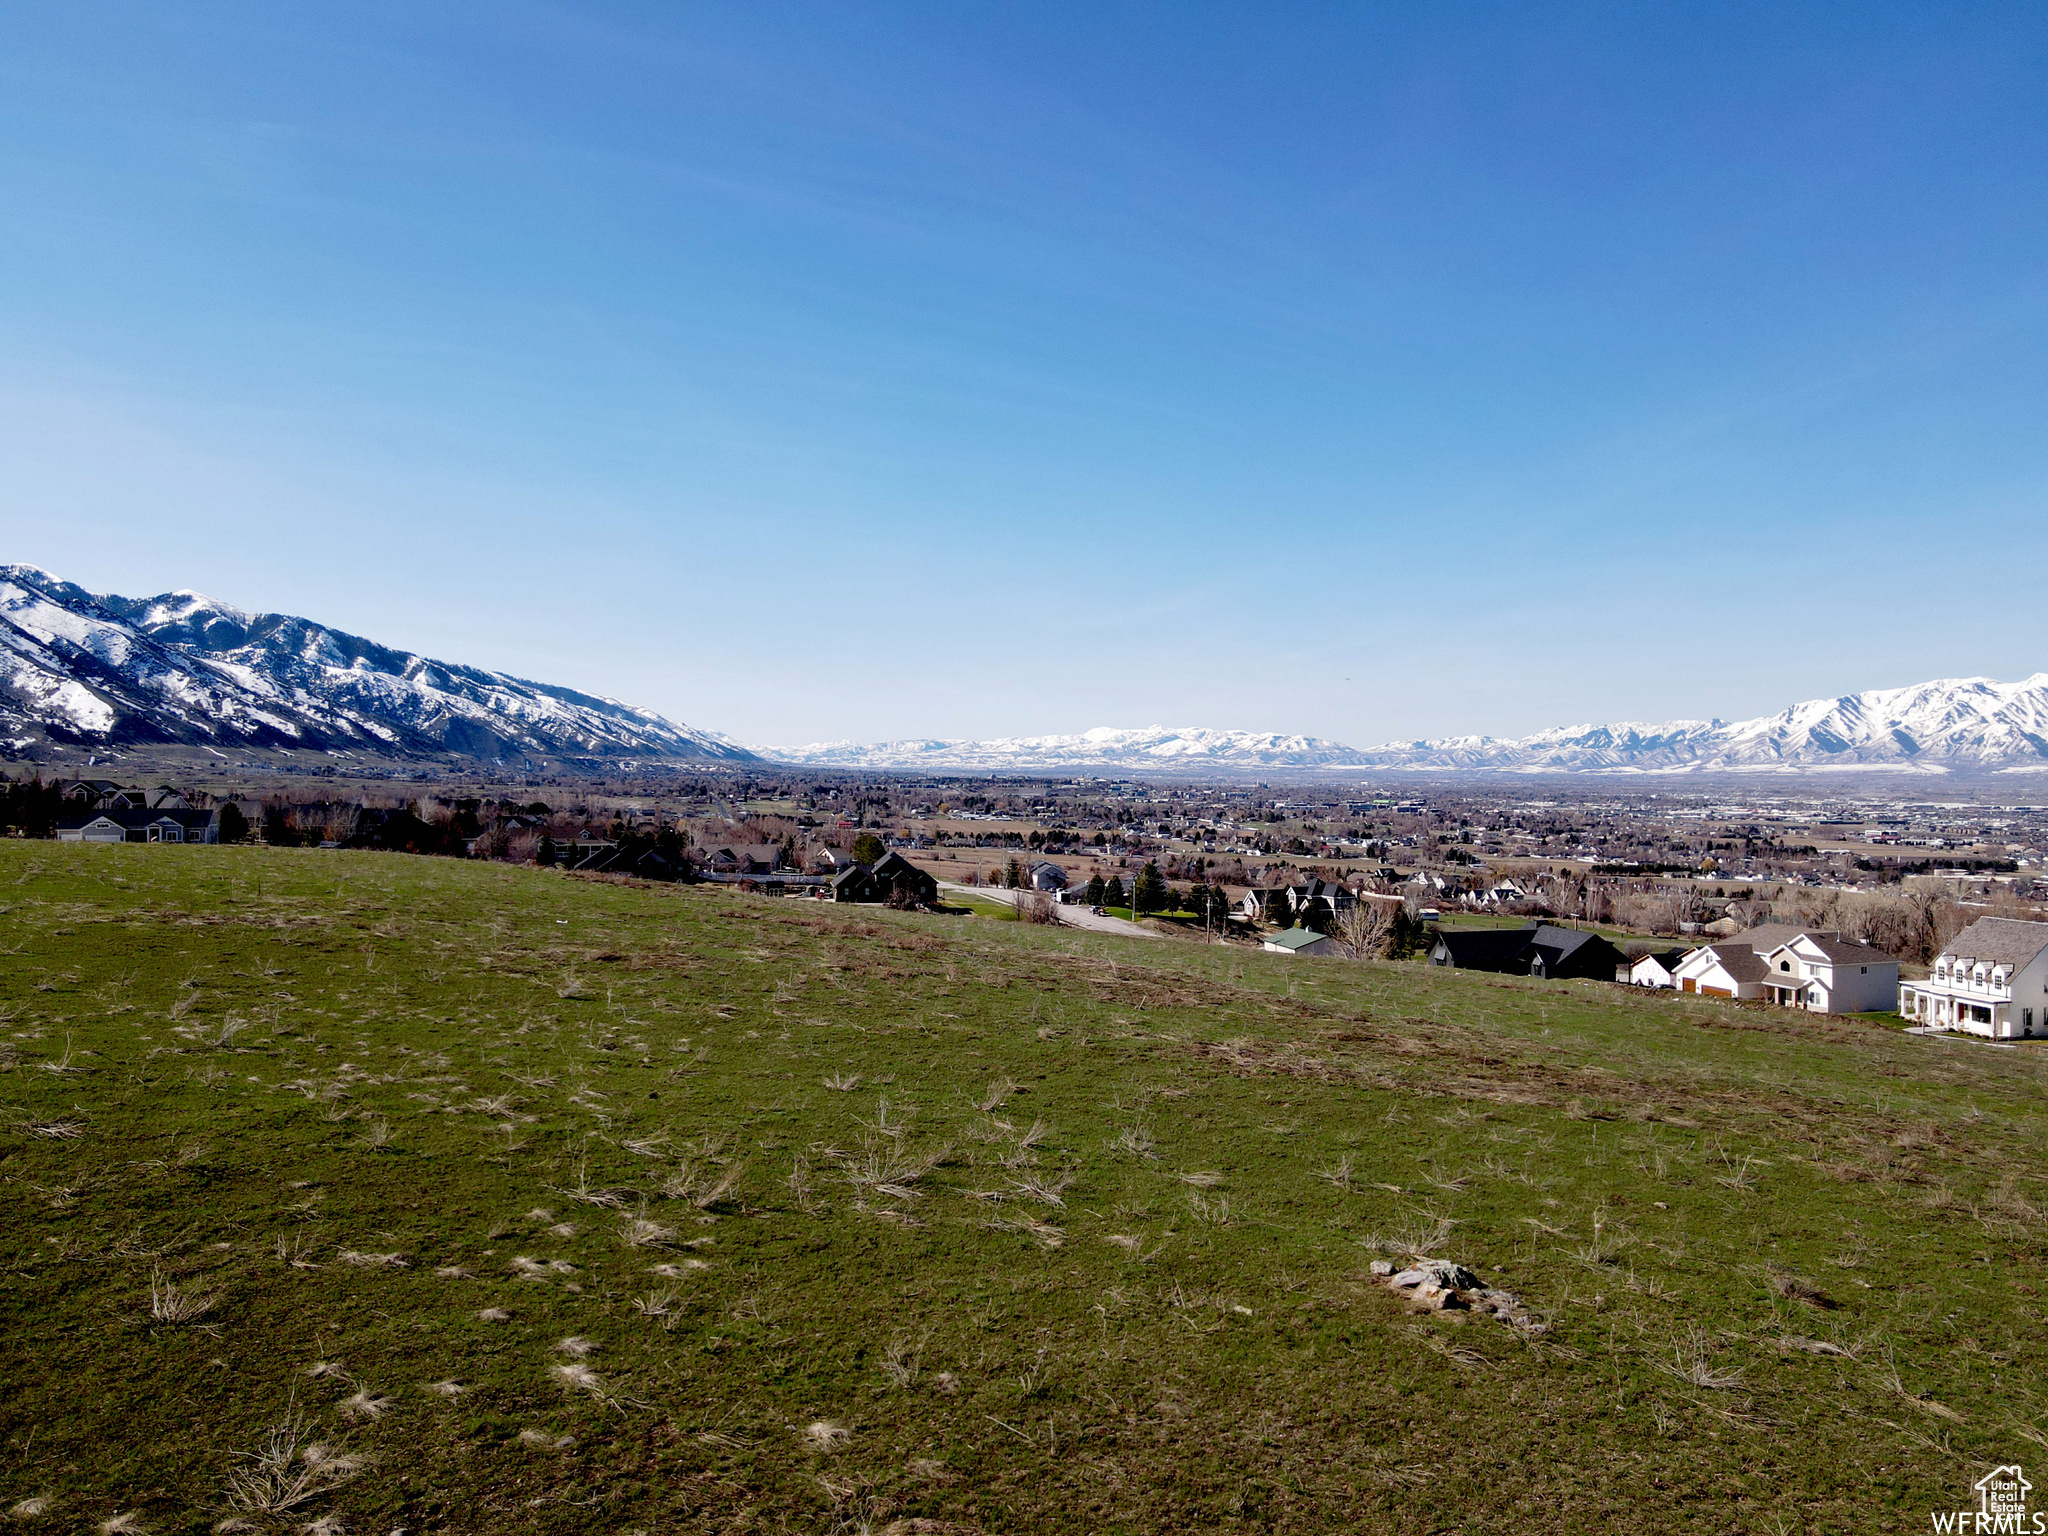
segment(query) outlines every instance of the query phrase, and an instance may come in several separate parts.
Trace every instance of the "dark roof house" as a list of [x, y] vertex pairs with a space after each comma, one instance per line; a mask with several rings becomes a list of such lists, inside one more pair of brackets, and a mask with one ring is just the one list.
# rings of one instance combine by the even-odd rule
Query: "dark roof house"
[[1514, 929], [1478, 929], [1439, 932], [1429, 955], [1432, 965], [1507, 974], [1525, 974], [1551, 979], [1595, 979], [1612, 981], [1626, 959], [1615, 946], [1595, 933], [1540, 923]]
[[1521, 928], [1503, 929], [1495, 928], [1439, 931], [1429, 954], [1430, 963], [1435, 966], [1512, 974], [1526, 973], [1529, 944], [1535, 924]]
[[707, 867], [720, 874], [765, 874], [775, 872], [782, 864], [782, 848], [778, 845], [768, 844], [736, 847], [721, 847], [712, 851], [705, 860]]
[[872, 865], [855, 864], [831, 879], [833, 898], [837, 902], [880, 903], [894, 899], [916, 905], [935, 906], [938, 898], [937, 881], [930, 873], [917, 867], [897, 853], [889, 852]]

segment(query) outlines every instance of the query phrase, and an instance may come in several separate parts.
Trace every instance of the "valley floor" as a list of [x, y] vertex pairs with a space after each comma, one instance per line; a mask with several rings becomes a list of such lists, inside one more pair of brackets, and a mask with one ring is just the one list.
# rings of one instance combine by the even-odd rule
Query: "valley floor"
[[[2048, 1446], [2043, 1056], [1970, 1050], [1855, 1021], [1740, 1011], [1668, 994], [1162, 944], [396, 855], [0, 842], [0, 1498], [28, 1529], [79, 1531], [124, 1514], [152, 1533], [247, 1530], [924, 1532], [1923, 1531], [1931, 1511], [1975, 1506], [1974, 1480]], [[1520, 1298], [1532, 1321], [1413, 1310], [1370, 1271], [1421, 1253], [1459, 1261]]]

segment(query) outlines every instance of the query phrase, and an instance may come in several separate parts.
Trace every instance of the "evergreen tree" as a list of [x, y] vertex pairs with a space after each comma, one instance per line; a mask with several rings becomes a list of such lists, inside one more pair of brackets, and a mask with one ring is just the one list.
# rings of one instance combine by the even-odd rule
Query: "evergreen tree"
[[45, 784], [38, 773], [17, 783], [0, 780], [6, 786], [4, 795], [0, 795], [0, 829], [11, 828], [19, 829], [25, 838], [46, 839], [55, 836], [56, 823], [66, 808], [57, 782]]
[[1284, 888], [1279, 888], [1271, 892], [1265, 907], [1265, 918], [1277, 928], [1286, 928], [1292, 920], [1293, 908], [1291, 893]]
[[872, 865], [885, 856], [886, 849], [880, 837], [870, 831], [863, 831], [856, 838], [852, 852], [856, 863]]
[[1103, 904], [1105, 887], [1101, 874], [1097, 873], [1092, 875], [1084, 890], [1084, 900], [1091, 907]]
[[1432, 943], [1426, 925], [1408, 914], [1405, 906], [1397, 911], [1389, 931], [1386, 954], [1389, 959], [1405, 959], [1427, 950]]
[[1165, 907], [1168, 895], [1167, 887], [1155, 862], [1147, 862], [1142, 868], [1135, 881], [1133, 891], [1134, 912], [1142, 914], [1161, 910]]
[[249, 831], [248, 819], [234, 800], [228, 800], [221, 805], [218, 818], [219, 826], [219, 841], [225, 844], [239, 843], [245, 840]]
[[265, 806], [264, 815], [264, 839], [268, 845], [276, 847], [294, 847], [299, 845], [299, 835], [289, 824], [284, 806], [274, 802]]
[[1024, 872], [1020, 861], [1013, 856], [1007, 863], [1004, 873], [1004, 884], [1006, 888], [1013, 890], [1022, 888], [1024, 884]]
[[1125, 902], [1125, 893], [1120, 877], [1111, 876], [1104, 886], [1100, 904], [1109, 907], [1123, 906]]
[[552, 836], [544, 833], [536, 851], [536, 862], [540, 867], [547, 868], [555, 867], [558, 857], [557, 848]]

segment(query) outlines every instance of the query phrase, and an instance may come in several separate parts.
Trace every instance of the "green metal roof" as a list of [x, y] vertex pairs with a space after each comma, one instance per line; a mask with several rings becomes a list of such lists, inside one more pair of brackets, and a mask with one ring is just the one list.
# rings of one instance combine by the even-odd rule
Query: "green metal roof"
[[1278, 945], [1291, 950], [1301, 948], [1321, 940], [1327, 936], [1309, 929], [1296, 927], [1284, 931], [1264, 941], [1269, 944]]

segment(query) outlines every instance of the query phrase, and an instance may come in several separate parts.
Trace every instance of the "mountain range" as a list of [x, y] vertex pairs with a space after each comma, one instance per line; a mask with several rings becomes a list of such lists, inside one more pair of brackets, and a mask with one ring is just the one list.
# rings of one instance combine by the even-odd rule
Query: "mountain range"
[[1325, 773], [1342, 770], [1464, 774], [1534, 774], [1667, 775], [1727, 773], [1807, 773], [1848, 770], [1959, 774], [2048, 768], [2048, 672], [2012, 684], [1978, 678], [1945, 680], [1799, 703], [1777, 714], [1739, 722], [1689, 720], [1563, 727], [1520, 738], [1457, 736], [1355, 748], [1319, 738], [1198, 729], [1093, 730], [1080, 734], [975, 741], [917, 740], [861, 745], [843, 742], [760, 749], [774, 760], [820, 766], [965, 771], [1107, 770], [1180, 776], [1284, 770]]
[[1553, 729], [1522, 738], [1458, 737], [1390, 744], [1359, 754], [1362, 767], [1440, 771], [1623, 773], [1651, 774], [1864, 771], [1952, 774], [2048, 769], [2048, 673], [2039, 673], [2013, 684], [1981, 678], [1950, 679], [1802, 702], [1778, 713], [1740, 722], [1684, 720], [1655, 724], [1626, 723]]
[[1340, 773], [1677, 775], [1875, 771], [1966, 775], [2048, 769], [2048, 672], [2009, 684], [1981, 678], [1943, 680], [1805, 702], [1757, 720], [1575, 725], [1517, 738], [1455, 736], [1358, 748], [1312, 736], [1197, 728], [1096, 729], [1074, 735], [824, 743], [755, 749], [619, 701], [398, 650], [299, 617], [244, 612], [186, 590], [140, 599], [91, 593], [28, 565], [0, 565], [0, 756], [40, 755], [47, 747], [199, 747], [223, 756], [236, 749], [346, 754], [405, 760], [454, 758], [573, 769], [631, 762], [708, 766], [772, 762], [821, 768], [939, 772], [1143, 774], [1177, 778]]
[[1002, 738], [985, 741], [917, 739], [865, 744], [845, 741], [758, 749], [764, 757], [789, 763], [832, 768], [1012, 772], [1071, 770], [1141, 770], [1191, 776], [1207, 771], [1237, 772], [1267, 768], [1303, 769], [1352, 766], [1360, 759], [1354, 748], [1308, 736], [1197, 728], [1101, 728], [1078, 734]]
[[161, 746], [356, 754], [398, 759], [459, 758], [573, 766], [637, 759], [699, 763], [754, 762], [754, 754], [716, 733], [697, 730], [614, 700], [400, 651], [299, 617], [246, 613], [186, 590], [144, 599], [92, 594], [28, 565], [0, 565], [0, 748], [15, 756], [45, 745]]

